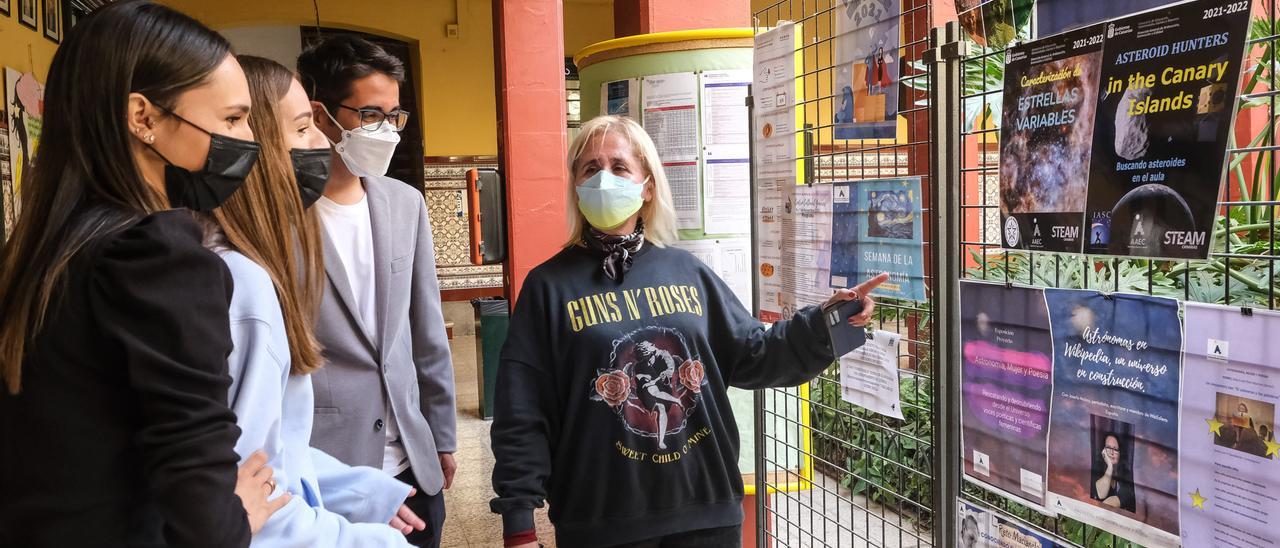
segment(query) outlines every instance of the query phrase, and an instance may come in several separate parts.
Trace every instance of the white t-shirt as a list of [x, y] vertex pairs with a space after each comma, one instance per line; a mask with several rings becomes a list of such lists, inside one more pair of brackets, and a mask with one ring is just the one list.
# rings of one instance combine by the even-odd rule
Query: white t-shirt
[[[371, 218], [366, 194], [356, 204], [348, 205], [339, 204], [323, 196], [314, 204], [327, 236], [334, 245], [347, 276], [361, 321], [375, 340], [379, 337], [377, 318], [375, 285], [376, 281]], [[389, 411], [386, 422], [387, 445], [384, 451], [383, 470], [395, 476], [409, 467], [394, 413]]]

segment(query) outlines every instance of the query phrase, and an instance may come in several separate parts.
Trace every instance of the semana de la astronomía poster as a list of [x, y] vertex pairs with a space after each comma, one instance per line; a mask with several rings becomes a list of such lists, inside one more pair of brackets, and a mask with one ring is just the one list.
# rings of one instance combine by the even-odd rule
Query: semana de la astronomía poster
[[1227, 142], [1233, 119], [1249, 20], [1250, 0], [1218, 1], [1184, 3], [1105, 23], [1105, 36], [1085, 219], [1085, 253], [1097, 254], [1179, 258], [1206, 258], [1210, 249], [1219, 193], [1222, 185]]
[[876, 290], [875, 295], [924, 302], [926, 285], [924, 276], [922, 202], [920, 177], [865, 180], [832, 185], [832, 209], [830, 286], [836, 288], [846, 288], [885, 272], [892, 276]]
[[1102, 62], [1103, 26], [1092, 26], [1043, 40], [1021, 44], [1009, 50], [1006, 65], [1000, 161], [1000, 204], [1003, 226], [1003, 241], [1006, 248], [1067, 252], [1079, 252], [1081, 248], [1081, 222], [1085, 207], [1099, 77]]

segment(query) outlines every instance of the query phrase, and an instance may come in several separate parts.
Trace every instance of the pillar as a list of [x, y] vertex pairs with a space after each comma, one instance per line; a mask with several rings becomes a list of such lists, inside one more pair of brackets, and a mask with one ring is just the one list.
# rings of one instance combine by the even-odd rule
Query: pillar
[[660, 32], [696, 29], [742, 27], [751, 27], [751, 0], [614, 0], [615, 35], [619, 37]]
[[561, 0], [494, 0], [496, 80], [499, 117], [499, 153], [507, 190], [508, 254], [506, 269], [508, 299], [515, 300], [529, 271], [555, 254], [567, 238], [566, 97], [564, 77], [563, 15]]

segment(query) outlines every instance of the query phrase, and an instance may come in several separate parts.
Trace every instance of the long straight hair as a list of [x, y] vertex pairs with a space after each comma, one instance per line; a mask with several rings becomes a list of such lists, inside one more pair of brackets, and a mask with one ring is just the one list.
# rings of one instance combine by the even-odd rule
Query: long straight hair
[[568, 165], [569, 177], [568, 185], [570, 233], [565, 247], [584, 245], [583, 232], [589, 224], [577, 206], [576, 183], [576, 170], [579, 161], [591, 142], [603, 139], [611, 132], [617, 132], [625, 137], [631, 146], [634, 154], [650, 177], [653, 192], [650, 199], [641, 208], [639, 216], [644, 222], [646, 240], [658, 247], [662, 247], [678, 242], [676, 214], [671, 190], [660, 158], [655, 145], [645, 130], [631, 118], [619, 116], [599, 116], [583, 124], [569, 149]]
[[21, 187], [23, 210], [10, 240], [0, 254], [0, 374], [10, 394], [20, 391], [24, 356], [40, 330], [70, 264], [78, 253], [111, 234], [128, 227], [143, 216], [168, 208], [164, 194], [150, 187], [131, 158], [131, 138], [126, 124], [128, 95], [136, 91], [161, 107], [172, 108], [180, 94], [204, 83], [230, 52], [230, 45], [222, 36], [182, 13], [146, 0], [128, 0], [103, 7], [70, 30], [53, 57], [47, 82], [41, 146], [31, 170], [25, 171]]
[[249, 124], [262, 150], [259, 160], [249, 174], [243, 187], [212, 213], [233, 248], [264, 268], [272, 279], [282, 311], [289, 344], [292, 374], [309, 374], [323, 365], [321, 349], [313, 328], [322, 288], [323, 258], [314, 221], [304, 212], [292, 166], [292, 161], [282, 132], [278, 105], [287, 93], [294, 79], [293, 73], [275, 61], [241, 54], [237, 58], [247, 78], [252, 100]]

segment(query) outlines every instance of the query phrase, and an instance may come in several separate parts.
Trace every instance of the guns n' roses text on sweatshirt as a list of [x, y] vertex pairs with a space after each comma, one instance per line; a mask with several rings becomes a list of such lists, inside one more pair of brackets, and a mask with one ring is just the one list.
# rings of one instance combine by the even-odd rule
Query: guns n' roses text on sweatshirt
[[806, 309], [766, 330], [711, 270], [686, 251], [644, 244], [621, 283], [603, 275], [600, 252], [570, 246], [531, 272], [517, 303], [499, 367], [492, 441], [496, 458], [494, 511], [503, 514], [507, 535], [533, 530], [533, 509], [548, 501], [559, 544], [577, 547], [625, 543], [687, 531], [736, 525], [742, 521], [738, 431], [727, 395], [727, 386], [754, 388], [797, 385], [813, 378], [833, 361], [827, 334], [817, 307]]

